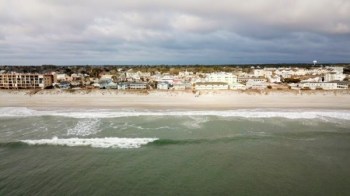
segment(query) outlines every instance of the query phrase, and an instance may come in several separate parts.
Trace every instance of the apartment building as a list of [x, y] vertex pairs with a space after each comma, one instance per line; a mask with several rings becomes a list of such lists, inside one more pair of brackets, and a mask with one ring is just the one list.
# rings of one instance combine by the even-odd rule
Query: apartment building
[[52, 86], [53, 80], [53, 75], [33, 74], [15, 73], [12, 73], [8, 74], [0, 74], [0, 89], [44, 89], [50, 86]]

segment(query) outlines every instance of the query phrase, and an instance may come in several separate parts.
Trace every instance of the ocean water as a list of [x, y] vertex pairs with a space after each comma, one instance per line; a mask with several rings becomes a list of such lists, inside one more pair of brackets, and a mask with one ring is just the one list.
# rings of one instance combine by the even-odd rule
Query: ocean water
[[12, 107], [14, 108], [0, 108], [0, 195], [350, 195], [350, 110], [313, 110], [259, 109], [218, 111], [160, 110], [107, 109], [61, 109], [57, 108], [33, 109]]

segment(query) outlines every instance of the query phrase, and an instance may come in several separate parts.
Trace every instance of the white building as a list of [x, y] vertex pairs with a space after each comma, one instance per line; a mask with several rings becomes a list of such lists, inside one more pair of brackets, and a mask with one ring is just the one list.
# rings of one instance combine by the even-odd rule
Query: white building
[[340, 66], [332, 67], [327, 66], [326, 69], [330, 69], [332, 72], [341, 73], [342, 74], [344, 70], [344, 67], [338, 67]]
[[267, 82], [257, 81], [252, 80], [248, 80], [248, 82], [246, 84], [246, 88], [249, 89], [266, 89], [268, 85], [268, 83]]
[[174, 83], [173, 85], [173, 89], [176, 90], [185, 90], [186, 88], [186, 84], [182, 83]]
[[179, 72], [178, 76], [181, 77], [185, 77], [193, 75], [193, 72], [188, 72], [187, 70], [184, 72]]
[[230, 85], [236, 83], [237, 83], [237, 76], [232, 74], [233, 73], [219, 72], [217, 73], [211, 73], [206, 76], [206, 81], [209, 82], [222, 82], [226, 83]]
[[227, 90], [229, 87], [227, 83], [223, 82], [197, 82], [199, 83], [195, 83], [195, 90]]
[[281, 83], [281, 77], [279, 76], [269, 76], [268, 79], [269, 82], [272, 83]]
[[174, 82], [174, 77], [171, 75], [164, 75], [164, 77], [163, 75], [159, 81], [160, 82], [167, 82], [169, 84], [173, 84]]
[[162, 90], [168, 90], [169, 88], [169, 83], [165, 82], [159, 82], [157, 85], [157, 89]]
[[129, 89], [147, 89], [147, 83], [145, 82], [137, 82], [133, 83], [129, 83]]
[[344, 89], [344, 85], [340, 84], [339, 87], [341, 88], [338, 88], [338, 84], [335, 82], [310, 82], [306, 83], [301, 83], [296, 86], [302, 88], [308, 88], [312, 90], [321, 89], [325, 90], [329, 90]]
[[237, 84], [233, 84], [231, 87], [230, 85], [230, 89], [235, 90], [246, 90], [246, 85], [240, 84], [241, 83], [235, 83]]
[[346, 76], [342, 73], [336, 72], [333, 72], [325, 74], [324, 78], [324, 82], [337, 81], [342, 81], [344, 80]]
[[69, 77], [68, 78], [67, 74], [56, 74], [56, 77], [57, 81], [67, 81]]
[[264, 76], [265, 72], [265, 70], [261, 69], [254, 69], [253, 72], [254, 77], [260, 77]]

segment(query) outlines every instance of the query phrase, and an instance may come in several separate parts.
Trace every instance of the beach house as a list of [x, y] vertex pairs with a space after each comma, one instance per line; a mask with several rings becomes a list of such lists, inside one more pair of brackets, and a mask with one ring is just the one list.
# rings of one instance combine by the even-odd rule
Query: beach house
[[157, 85], [157, 89], [162, 90], [168, 90], [169, 88], [169, 83], [165, 82], [158, 82]]
[[227, 83], [223, 82], [199, 82], [195, 83], [195, 87], [194, 85], [195, 90], [225, 90], [229, 89], [229, 85]]

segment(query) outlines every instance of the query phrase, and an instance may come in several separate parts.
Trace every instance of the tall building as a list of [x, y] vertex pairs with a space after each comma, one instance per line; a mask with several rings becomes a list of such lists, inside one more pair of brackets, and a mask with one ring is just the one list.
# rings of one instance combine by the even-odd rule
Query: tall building
[[0, 74], [0, 89], [44, 89], [50, 86], [52, 86], [53, 80], [53, 75], [33, 74], [15, 73], [12, 73], [8, 74]]

